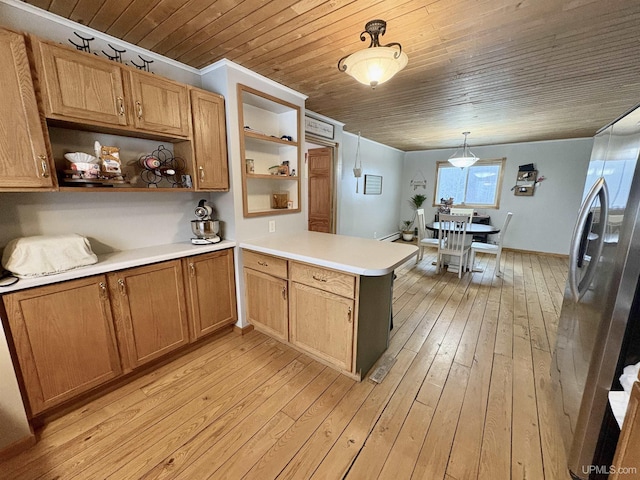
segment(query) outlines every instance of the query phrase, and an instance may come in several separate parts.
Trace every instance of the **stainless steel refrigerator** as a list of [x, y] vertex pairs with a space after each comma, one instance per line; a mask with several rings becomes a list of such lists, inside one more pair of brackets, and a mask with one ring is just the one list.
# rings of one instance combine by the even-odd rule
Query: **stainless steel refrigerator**
[[640, 108], [636, 107], [599, 131], [595, 136], [582, 203], [574, 230], [570, 251], [569, 275], [557, 331], [557, 342], [551, 369], [556, 408], [566, 449], [569, 469], [574, 478], [585, 479], [606, 478], [619, 433], [608, 402], [608, 391], [621, 389], [617, 379], [625, 365], [639, 361], [640, 341], [630, 341], [640, 330], [638, 279], [640, 275], [640, 165], [638, 158], [640, 151]]

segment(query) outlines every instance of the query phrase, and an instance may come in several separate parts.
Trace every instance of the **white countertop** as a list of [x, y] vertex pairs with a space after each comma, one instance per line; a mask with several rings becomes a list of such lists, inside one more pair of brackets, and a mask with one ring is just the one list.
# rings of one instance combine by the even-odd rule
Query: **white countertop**
[[241, 248], [334, 269], [364, 276], [377, 276], [386, 275], [418, 253], [417, 246], [346, 236], [315, 232], [304, 231], [292, 234], [274, 234], [239, 243]]
[[84, 277], [154, 263], [231, 248], [236, 247], [236, 242], [224, 240], [218, 243], [206, 245], [194, 245], [188, 242], [147, 247], [98, 255], [98, 263], [52, 275], [26, 279], [22, 278], [16, 283], [10, 286], [0, 288], [0, 294]]

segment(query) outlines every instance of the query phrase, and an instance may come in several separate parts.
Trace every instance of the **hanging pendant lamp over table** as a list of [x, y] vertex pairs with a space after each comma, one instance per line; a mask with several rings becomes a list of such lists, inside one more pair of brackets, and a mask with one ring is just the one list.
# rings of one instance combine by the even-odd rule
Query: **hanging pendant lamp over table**
[[359, 179], [362, 174], [362, 161], [360, 157], [360, 144], [361, 132], [358, 132], [358, 138], [354, 165], [353, 172], [356, 179], [356, 193], [359, 193], [358, 189]]
[[465, 137], [463, 146], [462, 147], [462, 151], [460, 154], [460, 146], [448, 160], [453, 166], [460, 168], [466, 168], [472, 165], [478, 161], [478, 157], [469, 150], [467, 143], [467, 137], [471, 132], [463, 132], [464, 137]]
[[394, 42], [381, 46], [378, 38], [386, 32], [386, 22], [382, 20], [371, 20], [365, 26], [365, 30], [360, 35], [361, 41], [366, 41], [365, 33], [370, 36], [370, 43], [369, 47], [342, 58], [338, 61], [338, 69], [350, 75], [362, 84], [369, 85], [374, 88], [390, 79], [407, 65], [408, 57], [402, 50], [400, 43]]

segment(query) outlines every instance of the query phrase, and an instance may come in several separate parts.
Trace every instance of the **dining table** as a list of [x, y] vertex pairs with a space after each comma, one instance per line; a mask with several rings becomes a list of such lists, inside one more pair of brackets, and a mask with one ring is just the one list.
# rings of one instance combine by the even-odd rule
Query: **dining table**
[[[466, 232], [470, 234], [468, 238], [468, 243], [471, 244], [474, 234], [482, 234], [487, 235], [492, 234], [496, 234], [500, 232], [500, 228], [491, 225], [474, 223], [466, 223]], [[433, 222], [425, 225], [425, 228], [435, 233], [439, 231], [439, 222]], [[458, 265], [451, 261], [447, 261], [448, 271], [457, 271]], [[472, 268], [472, 272], [482, 272], [482, 270], [474, 265]], [[433, 236], [437, 237], [437, 233]]]

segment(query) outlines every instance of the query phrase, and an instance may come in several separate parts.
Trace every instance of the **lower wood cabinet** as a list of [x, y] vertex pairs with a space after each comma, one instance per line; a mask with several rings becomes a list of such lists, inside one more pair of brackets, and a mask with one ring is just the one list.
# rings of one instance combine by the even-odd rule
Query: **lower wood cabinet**
[[347, 371], [352, 371], [354, 327], [354, 300], [325, 291], [294, 282], [291, 282], [291, 311], [289, 327], [289, 341], [296, 346]]
[[28, 398], [31, 416], [57, 405], [120, 375], [122, 371], [114, 331], [105, 276], [101, 275], [3, 295], [4, 302], [25, 391]]
[[189, 339], [186, 303], [183, 279], [182, 264], [180, 260], [165, 262], [108, 274], [109, 287], [112, 293], [112, 305], [115, 317], [118, 335], [122, 350], [123, 362], [126, 371], [130, 370], [166, 354], [188, 343]]
[[183, 260], [186, 281], [185, 283], [188, 287], [188, 301], [191, 324], [191, 338], [195, 340], [215, 331], [224, 326], [236, 323], [237, 319], [233, 251], [229, 249], [218, 252], [191, 257]]
[[288, 341], [288, 284], [287, 280], [273, 276], [245, 267], [244, 274], [247, 309], [247, 319], [255, 328], [283, 341]]
[[23, 389], [28, 401], [30, 418], [74, 398], [138, 367], [167, 354], [191, 342], [236, 321], [235, 285], [232, 249], [168, 261], [10, 293], [2, 296], [14, 352], [14, 360], [22, 378]]

